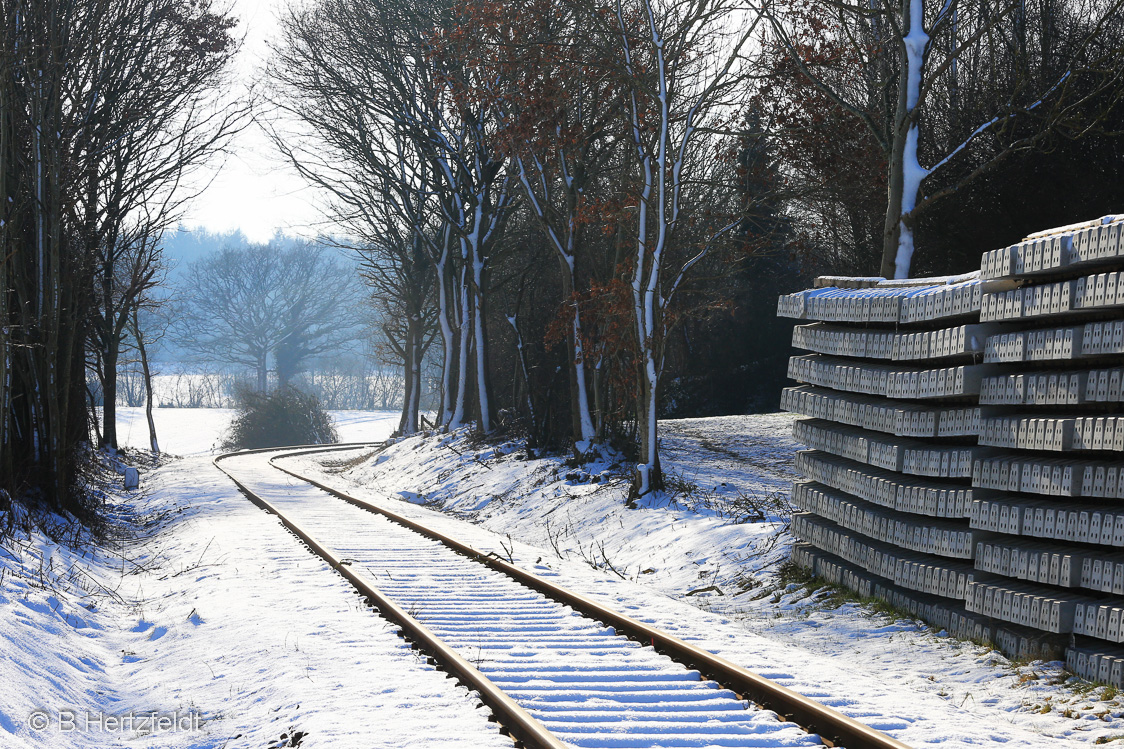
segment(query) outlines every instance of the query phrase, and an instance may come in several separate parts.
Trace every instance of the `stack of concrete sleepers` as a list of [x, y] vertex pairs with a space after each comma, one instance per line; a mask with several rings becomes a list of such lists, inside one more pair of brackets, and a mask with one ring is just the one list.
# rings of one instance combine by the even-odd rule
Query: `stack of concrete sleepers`
[[791, 357], [789, 375], [799, 384], [783, 391], [782, 408], [802, 415], [793, 428], [797, 440], [811, 449], [797, 453], [796, 467], [805, 477], [794, 486], [794, 561], [830, 580], [902, 607], [957, 635], [992, 641], [1014, 656], [1067, 657], [1072, 668], [1087, 677], [1124, 685], [1124, 578], [1124, 341], [1124, 219], [1108, 218], [1041, 233], [1014, 246], [984, 254], [981, 271], [958, 277], [910, 280], [820, 278], [815, 288], [780, 298], [778, 314], [804, 321], [794, 329], [793, 345], [810, 353]]
[[880, 279], [818, 278], [816, 288], [781, 298], [778, 314], [806, 321], [794, 327], [793, 346], [811, 352], [791, 357], [789, 375], [800, 384], [783, 391], [781, 408], [802, 415], [794, 424], [795, 439], [810, 448], [797, 454], [796, 465], [805, 478], [794, 485], [793, 501], [802, 510], [793, 517], [794, 561], [824, 578], [908, 610], [957, 635], [1003, 643], [1023, 655], [1055, 654], [1058, 644], [1027, 626], [970, 611], [965, 603], [972, 584], [1000, 577], [974, 565], [978, 546], [995, 534], [971, 527], [969, 519], [976, 497], [970, 480], [975, 463], [998, 451], [979, 447], [979, 394], [985, 380], [999, 369], [983, 361], [986, 341], [1004, 331], [1001, 324], [979, 320], [984, 291], [978, 273], [958, 277], [896, 282]]
[[1070, 636], [1067, 658], [1070, 668], [1084, 677], [1124, 686], [1124, 531], [1124, 453], [1124, 418], [1121, 410], [1124, 369], [1124, 215], [1043, 232], [1013, 246], [986, 253], [982, 260], [981, 324], [998, 324], [1004, 329], [986, 340], [983, 363], [998, 368], [981, 383], [979, 445], [997, 450], [973, 463], [972, 485], [991, 494], [976, 496], [970, 516], [972, 529], [995, 534], [978, 546], [975, 567], [1001, 576], [968, 584], [966, 608], [1005, 621], [1027, 623]]

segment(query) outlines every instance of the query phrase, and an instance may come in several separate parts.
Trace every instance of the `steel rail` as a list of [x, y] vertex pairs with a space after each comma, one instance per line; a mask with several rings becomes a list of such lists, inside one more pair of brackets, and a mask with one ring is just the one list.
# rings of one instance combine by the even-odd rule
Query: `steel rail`
[[[377, 608], [383, 616], [400, 626], [409, 640], [429, 655], [445, 670], [456, 676], [463, 684], [477, 691], [499, 722], [511, 736], [524, 746], [533, 749], [571, 749], [469, 662], [455, 652], [430, 630], [381, 592], [363, 575], [351, 569], [348, 563], [328, 549], [299, 524], [288, 517], [265, 499], [251, 490], [218, 463], [223, 459], [265, 452], [275, 452], [276, 448], [242, 451], [217, 456], [212, 463], [227, 475], [254, 504], [278, 517], [282, 524], [347, 580]], [[326, 452], [354, 449], [369, 446], [370, 442], [345, 447], [335, 446], [313, 452]], [[305, 454], [299, 451], [288, 455]]]
[[550, 582], [517, 566], [485, 553], [372, 502], [354, 497], [326, 484], [275, 463], [278, 459], [319, 452], [309, 449], [303, 452], [279, 454], [269, 459], [270, 466], [363, 509], [383, 516], [508, 576], [548, 597], [615, 628], [618, 633], [646, 645], [693, 669], [722, 686], [819, 736], [826, 746], [842, 746], [848, 749], [912, 749], [908, 745], [808, 697], [649, 625], [608, 608], [591, 599]]

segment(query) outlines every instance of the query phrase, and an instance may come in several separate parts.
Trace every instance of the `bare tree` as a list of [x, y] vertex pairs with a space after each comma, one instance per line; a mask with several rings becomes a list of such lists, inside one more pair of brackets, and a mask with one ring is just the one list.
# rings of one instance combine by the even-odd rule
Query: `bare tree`
[[478, 6], [463, 23], [468, 29], [460, 35], [474, 43], [462, 51], [467, 65], [476, 70], [472, 79], [483, 83], [470, 93], [488, 104], [497, 123], [498, 140], [510, 158], [528, 209], [558, 260], [561, 283], [561, 315], [567, 319], [566, 336], [573, 441], [578, 452], [585, 452], [598, 436], [591, 404], [589, 356], [585, 350], [591, 331], [583, 327], [580, 296], [588, 290], [581, 287], [592, 263], [590, 234], [603, 230], [604, 206], [599, 204], [596, 188], [608, 175], [619, 152], [615, 118], [622, 87], [597, 37], [596, 24], [583, 6], [561, 0], [526, 0], [519, 2]]
[[99, 435], [99, 446], [114, 450], [118, 447], [116, 427], [116, 405], [118, 394], [118, 370], [125, 339], [140, 307], [154, 303], [149, 291], [163, 282], [165, 275], [159, 244], [159, 234], [153, 236], [142, 230], [135, 235], [118, 234], [114, 240], [116, 246], [100, 256], [105, 262], [99, 270], [101, 294], [94, 297], [100, 302], [92, 308], [91, 345], [96, 349], [95, 368], [102, 389], [102, 428]]
[[129, 323], [129, 331], [137, 350], [143, 380], [146, 421], [148, 426], [150, 451], [155, 455], [159, 455], [161, 451], [159, 445], [153, 411], [155, 400], [153, 381], [153, 372], [149, 355], [150, 347], [162, 339], [167, 329], [167, 319], [163, 319], [164, 325], [142, 324], [141, 318], [142, 304], [133, 307], [132, 318]]
[[[455, 28], [451, 3], [361, 2], [354, 0], [323, 0], [313, 5], [291, 9], [283, 21], [286, 36], [271, 72], [281, 86], [274, 101], [319, 145], [302, 148], [298, 139], [275, 128], [275, 140], [303, 174], [336, 198], [335, 217], [353, 228], [358, 220], [368, 225], [357, 233], [367, 237], [385, 199], [390, 201], [397, 218], [422, 240], [435, 270], [440, 323], [445, 353], [442, 423], [452, 428], [462, 425], [475, 405], [480, 430], [491, 431], [493, 406], [488, 382], [485, 313], [489, 260], [512, 204], [510, 176], [491, 136], [487, 110], [470, 97], [459, 95], [468, 88], [459, 37], [446, 34]], [[475, 400], [468, 398], [474, 381]]]
[[3, 261], [7, 267], [5, 291], [8, 295], [4, 360], [9, 371], [3, 385], [8, 391], [4, 413], [4, 485], [12, 491], [20, 484], [40, 487], [49, 501], [59, 508], [82, 509], [70, 494], [76, 462], [74, 452], [86, 430], [84, 370], [75, 365], [83, 359], [84, 327], [81, 310], [90, 293], [87, 268], [66, 223], [77, 191], [68, 159], [70, 143], [81, 123], [81, 113], [69, 106], [81, 85], [79, 60], [87, 61], [96, 27], [89, 15], [58, 2], [2, 2], [4, 100], [6, 194], [0, 197], [5, 215]]
[[[88, 508], [74, 472], [89, 431], [84, 359], [96, 317], [90, 311], [104, 300], [115, 306], [123, 299], [119, 282], [132, 274], [115, 261], [137, 250], [134, 232], [147, 222], [129, 213], [147, 203], [146, 217], [158, 214], [158, 197], [175, 194], [184, 161], [201, 164], [203, 157], [191, 152], [193, 144], [212, 144], [204, 149], [213, 152], [213, 128], [232, 115], [226, 111], [191, 109], [190, 102], [201, 103], [232, 48], [229, 17], [212, 10], [210, 0], [3, 0], [0, 4], [0, 145], [3, 234], [4, 315], [2, 400], [4, 404], [0, 434], [0, 481], [5, 489], [36, 488], [57, 507], [81, 513]], [[120, 319], [114, 310], [104, 309], [102, 334], [117, 332]], [[123, 165], [147, 164], [141, 171]]]
[[[634, 212], [629, 222], [631, 314], [638, 355], [638, 402], [635, 410], [641, 448], [633, 485], [633, 497], [664, 488], [658, 446], [659, 385], [673, 306], [684, 280], [694, 267], [710, 254], [716, 241], [740, 223], [741, 217], [716, 225], [704, 210], [706, 204], [688, 199], [692, 184], [709, 180], [706, 170], [716, 145], [712, 137], [730, 133], [746, 91], [742, 58], [762, 19], [731, 0], [683, 0], [662, 4], [652, 0], [616, 1], [606, 33], [613, 41], [624, 88], [622, 116], [627, 130], [629, 181], [622, 187]], [[695, 238], [686, 242], [688, 226]]]
[[[7, 256], [11, 243], [12, 202], [8, 178], [11, 163], [17, 154], [14, 144], [15, 131], [12, 113], [14, 98], [13, 74], [17, 59], [14, 47], [15, 41], [12, 32], [15, 10], [13, 3], [0, 3], [0, 26], [4, 27], [0, 34], [0, 252]], [[10, 413], [13, 390], [10, 378], [13, 358], [11, 329], [8, 323], [13, 321], [10, 312], [10, 273], [13, 265], [6, 258], [0, 258], [0, 313], [3, 317], [0, 326], [0, 415], [0, 468], [0, 487], [6, 495], [16, 477], [14, 467], [16, 453], [10, 434], [13, 423]]]
[[227, 249], [192, 264], [182, 310], [175, 325], [179, 343], [207, 361], [244, 366], [254, 370], [257, 390], [268, 391], [271, 356], [281, 385], [288, 384], [312, 357], [341, 347], [355, 339], [359, 327], [357, 281], [352, 270], [331, 260], [325, 249], [307, 242], [286, 250], [271, 245], [256, 245], [243, 249]]
[[[386, 80], [409, 70], [388, 65], [395, 56], [382, 57], [373, 38], [389, 44], [384, 16], [371, 7], [344, 31], [332, 21], [342, 9], [334, 4], [320, 12], [291, 11], [283, 25], [287, 33], [271, 67], [273, 101], [283, 116], [269, 123], [268, 131], [280, 150], [302, 175], [328, 196], [327, 213], [357, 241], [349, 246], [363, 257], [363, 274], [383, 315], [382, 328], [388, 348], [399, 358], [403, 372], [403, 411], [398, 434], [412, 434], [418, 430], [422, 389], [421, 368], [435, 322], [431, 303], [436, 294], [444, 348], [443, 399], [446, 425], [452, 420], [454, 402], [463, 401], [464, 389], [456, 387], [456, 354], [462, 346], [459, 306], [449, 303], [462, 289], [455, 283], [458, 258], [453, 254], [452, 235], [442, 220], [437, 203], [442, 187], [421, 144], [400, 121], [385, 116], [385, 109], [371, 103], [371, 97], [385, 97]], [[357, 41], [343, 42], [342, 33]], [[351, 106], [339, 106], [344, 98]]]
[[381, 325], [386, 346], [401, 365], [404, 383], [402, 402], [402, 414], [396, 434], [405, 436], [417, 433], [423, 388], [422, 369], [426, 353], [436, 334], [436, 306], [432, 303], [435, 288], [433, 268], [423, 248], [423, 241], [412, 232], [408, 237], [387, 237], [390, 243], [366, 248], [362, 252], [364, 259], [363, 275], [372, 292], [382, 320]]
[[199, 191], [185, 188], [185, 179], [212, 159], [248, 121], [248, 104], [228, 102], [220, 90], [237, 47], [231, 33], [235, 20], [212, 11], [209, 3], [188, 3], [181, 0], [123, 0], [109, 4], [104, 27], [97, 39], [84, 125], [75, 148], [81, 151], [83, 190], [78, 217], [87, 254], [97, 266], [98, 291], [93, 311], [91, 345], [98, 347], [104, 399], [101, 446], [117, 449], [115, 416], [117, 368], [122, 341], [134, 310], [151, 287], [162, 280], [159, 240], [163, 230], [178, 219], [179, 208]]

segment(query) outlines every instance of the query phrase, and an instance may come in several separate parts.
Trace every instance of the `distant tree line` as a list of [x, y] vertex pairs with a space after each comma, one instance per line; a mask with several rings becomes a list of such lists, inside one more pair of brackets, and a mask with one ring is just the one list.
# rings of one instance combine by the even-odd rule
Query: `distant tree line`
[[[662, 487], [657, 417], [750, 410], [757, 392], [774, 408], [790, 329], [774, 320], [776, 296], [821, 270], [895, 275], [972, 268], [979, 252], [1047, 223], [1082, 218], [1122, 195], [1111, 175], [1120, 158], [1121, 16], [1119, 0], [986, 0], [747, 3], [730, 0], [316, 0], [289, 7], [270, 68], [273, 140], [300, 172], [330, 196], [329, 210], [367, 256], [369, 280], [387, 311], [386, 338], [406, 374], [400, 434], [418, 430], [419, 362], [439, 359], [437, 424], [452, 429], [472, 421], [483, 434], [517, 422], [534, 446], [576, 448], [611, 440], [635, 457], [634, 496]], [[1059, 153], [1089, 156], [1027, 190], [1026, 171], [1040, 169]], [[1057, 203], [1063, 185], [1096, 200]]]
[[[38, 496], [49, 506], [83, 515], [89, 508], [75, 472], [94, 422], [87, 386], [87, 366], [97, 373], [107, 404], [115, 403], [117, 367], [126, 340], [134, 340], [143, 354], [145, 335], [137, 329], [142, 310], [153, 303], [151, 291], [162, 280], [160, 238], [191, 194], [191, 176], [246, 123], [246, 106], [220, 104], [217, 94], [237, 46], [231, 32], [235, 21], [205, 0], [0, 0], [0, 308], [5, 316], [0, 333], [0, 490]], [[115, 420], [107, 418], [98, 437], [103, 446], [116, 447]]]
[[177, 343], [208, 361], [249, 367], [255, 374], [256, 391], [267, 391], [270, 371], [275, 372], [281, 387], [289, 386], [314, 357], [336, 350], [357, 339], [361, 322], [359, 288], [352, 270], [332, 260], [323, 247], [307, 242], [297, 242], [286, 248], [271, 245], [253, 245], [240, 249], [226, 248], [193, 263], [187, 272], [175, 324]]
[[397, 407], [401, 398], [398, 375], [389, 371], [387, 352], [376, 337], [376, 331], [398, 323], [393, 311], [373, 302], [357, 270], [367, 268], [340, 254], [336, 241], [326, 237], [315, 242], [281, 235], [265, 244], [224, 240], [221, 235], [201, 235], [214, 248], [183, 267], [168, 288], [171, 298], [166, 311], [173, 319], [165, 355], [180, 364], [192, 364], [199, 372], [222, 368], [235, 375], [219, 398], [225, 404], [234, 393], [238, 373], [253, 373], [248, 385], [259, 393], [294, 386], [315, 397], [328, 409], [384, 409]]
[[117, 396], [113, 405], [106, 404], [98, 371], [87, 373], [94, 404], [103, 407], [106, 421], [118, 406], [230, 407], [246, 387], [260, 393], [294, 386], [319, 399], [327, 409], [397, 409], [401, 400], [400, 375], [392, 367], [393, 355], [375, 332], [395, 323], [378, 304], [374, 304], [359, 272], [368, 269], [351, 253], [342, 252], [330, 236], [313, 241], [278, 233], [267, 242], [253, 242], [237, 231], [215, 233], [180, 226], [162, 236], [163, 283], [140, 310], [137, 338], [133, 329], [117, 368]]

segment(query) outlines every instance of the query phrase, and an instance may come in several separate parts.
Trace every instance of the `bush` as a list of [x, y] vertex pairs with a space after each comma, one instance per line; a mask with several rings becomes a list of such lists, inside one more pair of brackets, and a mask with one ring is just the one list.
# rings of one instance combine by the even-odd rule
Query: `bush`
[[267, 394], [246, 388], [235, 394], [237, 412], [224, 436], [220, 447], [225, 450], [251, 449], [337, 442], [338, 436], [331, 419], [314, 395], [306, 394], [292, 387], [284, 387]]

